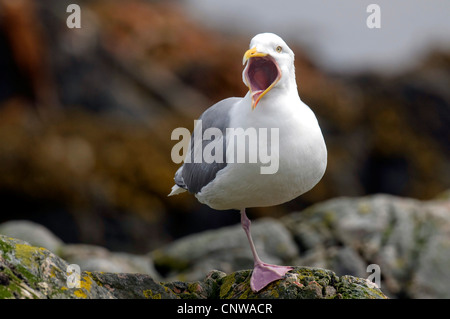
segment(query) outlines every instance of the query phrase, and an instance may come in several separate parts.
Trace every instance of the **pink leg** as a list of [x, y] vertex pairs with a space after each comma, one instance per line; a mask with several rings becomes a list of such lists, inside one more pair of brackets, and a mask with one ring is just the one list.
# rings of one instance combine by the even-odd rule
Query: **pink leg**
[[250, 283], [251, 289], [255, 292], [257, 292], [273, 281], [280, 279], [282, 279], [287, 272], [294, 268], [286, 266], [281, 266], [269, 264], [262, 262], [257, 253], [251, 236], [250, 229], [251, 222], [246, 215], [245, 209], [241, 209], [241, 224], [247, 236], [254, 259], [254, 268], [251, 279]]

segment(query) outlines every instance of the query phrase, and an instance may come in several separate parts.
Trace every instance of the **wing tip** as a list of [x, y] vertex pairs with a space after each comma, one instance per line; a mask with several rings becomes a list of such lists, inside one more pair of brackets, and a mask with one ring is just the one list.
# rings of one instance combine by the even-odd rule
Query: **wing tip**
[[179, 185], [174, 185], [171, 190], [170, 194], [168, 194], [168, 197], [171, 196], [177, 195], [186, 191], [187, 190], [183, 188], [178, 186]]

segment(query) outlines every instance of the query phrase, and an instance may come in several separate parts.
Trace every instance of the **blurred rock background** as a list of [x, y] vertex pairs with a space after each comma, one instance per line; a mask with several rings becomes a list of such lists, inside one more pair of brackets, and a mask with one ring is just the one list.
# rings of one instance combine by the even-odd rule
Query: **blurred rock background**
[[[214, 212], [187, 194], [168, 198], [177, 164], [172, 163], [170, 152], [176, 141], [170, 139], [172, 130], [178, 127], [192, 129], [194, 120], [214, 102], [230, 96], [243, 96], [247, 90], [241, 80], [241, 59], [254, 32], [224, 32], [208, 27], [191, 17], [181, 1], [77, 1], [81, 8], [82, 29], [68, 29], [66, 7], [74, 1], [56, 0], [0, 0], [0, 222], [18, 219], [30, 220], [44, 225], [66, 243], [82, 243], [102, 246], [113, 251], [144, 253], [191, 233], [238, 223], [239, 215], [228, 212]], [[347, 73], [328, 70], [318, 64], [307, 47], [288, 40], [296, 55], [296, 68], [300, 95], [318, 116], [329, 151], [329, 164], [324, 178], [312, 191], [282, 206], [249, 210], [250, 217], [279, 217], [333, 197], [385, 193], [428, 200], [450, 187], [450, 53], [444, 49], [430, 52], [411, 67], [395, 74], [366, 71]]]

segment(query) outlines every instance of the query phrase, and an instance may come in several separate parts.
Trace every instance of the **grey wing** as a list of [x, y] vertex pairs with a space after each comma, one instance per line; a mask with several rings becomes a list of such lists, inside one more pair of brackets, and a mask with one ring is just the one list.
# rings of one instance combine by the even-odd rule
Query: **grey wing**
[[[202, 188], [211, 182], [215, 177], [218, 171], [224, 168], [227, 164], [225, 160], [226, 152], [226, 129], [229, 125], [230, 121], [230, 111], [233, 105], [242, 98], [228, 98], [217, 103], [205, 111], [200, 118], [202, 127], [202, 137], [205, 130], [209, 128], [218, 128], [222, 133], [223, 140], [221, 140], [223, 149], [221, 161], [213, 161], [212, 163], [208, 163], [203, 160], [199, 163], [195, 163], [194, 158], [194, 148], [195, 128], [191, 137], [190, 148], [187, 156], [190, 160], [185, 162], [175, 174], [175, 183], [179, 186], [194, 194], [200, 192]], [[199, 139], [202, 140], [201, 147], [202, 153], [206, 146], [214, 140], [207, 140]]]

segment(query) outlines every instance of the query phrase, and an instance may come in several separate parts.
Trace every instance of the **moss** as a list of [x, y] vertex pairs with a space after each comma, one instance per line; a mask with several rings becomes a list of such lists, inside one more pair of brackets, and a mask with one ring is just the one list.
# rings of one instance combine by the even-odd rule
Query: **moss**
[[249, 299], [249, 290], [244, 291], [241, 295], [240, 295], [238, 299]]
[[370, 297], [373, 298], [378, 298], [387, 299], [387, 298], [379, 289], [368, 287], [366, 287], [366, 290], [370, 292]]
[[10, 240], [14, 240], [13, 238], [9, 238], [2, 235], [0, 235], [0, 252], [3, 252], [3, 254], [7, 254], [11, 252], [13, 249], [14, 248], [10, 245], [4, 240], [1, 239], [6, 238]]
[[202, 292], [203, 289], [200, 284], [201, 283], [195, 282], [193, 283], [188, 284], [188, 291], [191, 293], [196, 295]]
[[255, 298], [256, 296], [252, 291], [250, 287], [251, 270], [245, 270], [243, 271], [239, 271], [224, 277], [221, 280], [219, 295], [219, 298], [224, 299], [231, 299], [233, 298], [244, 299], [248, 298], [249, 299]]
[[337, 295], [344, 299], [386, 299], [386, 297], [379, 289], [370, 287], [366, 284], [365, 279], [358, 278], [349, 276], [342, 276], [340, 282], [336, 285], [337, 291]]
[[3, 280], [3, 284], [0, 284], [0, 299], [12, 298], [14, 297], [13, 292], [14, 291], [18, 293], [20, 290], [17, 286], [17, 281], [18, 283], [17, 277], [12, 273], [10, 269], [6, 268], [0, 272], [0, 273], [4, 279]]
[[161, 293], [154, 294], [151, 289], [148, 289], [143, 291], [143, 296], [144, 294], [145, 298], [150, 299], [161, 299]]
[[[172, 291], [174, 294], [176, 290], [181, 292], [175, 293], [182, 299], [201, 299], [205, 298], [204, 293], [204, 289], [201, 284], [200, 282], [184, 283], [186, 282], [178, 282], [175, 284], [177, 285], [172, 287]], [[168, 288], [164, 286], [166, 292]], [[161, 283], [162, 286], [165, 283]]]
[[[184, 299], [215, 298], [227, 299], [234, 298], [244, 299], [265, 298], [386, 298], [380, 290], [373, 287], [364, 279], [347, 276], [338, 277], [334, 272], [325, 269], [305, 267], [296, 267], [282, 280], [274, 282], [258, 293], [254, 293], [250, 287], [251, 270], [238, 271], [229, 275], [216, 271], [209, 274], [204, 281], [187, 283], [181, 282], [162, 283], [154, 285], [154, 281], [149, 279], [147, 286], [128, 293], [129, 285], [122, 282], [136, 282], [135, 278], [122, 275], [118, 283], [115, 279], [117, 274], [108, 274], [100, 277], [99, 273], [83, 272], [80, 279], [80, 287], [76, 289], [68, 289], [65, 285], [66, 276], [62, 269], [65, 264], [59, 259], [45, 259], [53, 256], [47, 250], [30, 246], [17, 240], [7, 240], [4, 236], [0, 236], [0, 298], [81, 298], [118, 296], [127, 298], [134, 297], [144, 297], [150, 299], [159, 299], [169, 297], [175, 297]], [[115, 289], [105, 289], [107, 283]]]
[[[7, 298], [17, 298], [15, 297], [24, 298], [34, 298], [36, 297], [35, 293], [31, 293], [35, 290], [33, 288], [29, 289], [28, 288], [27, 280], [22, 276], [22, 274], [15, 269], [14, 272], [8, 268], [4, 268], [1, 273], [5, 277], [7, 278], [7, 285], [0, 285], [0, 299]], [[35, 279], [33, 283], [37, 281]], [[34, 284], [31, 286], [35, 286]]]
[[273, 290], [270, 294], [272, 297], [278, 299], [279, 297], [279, 292], [277, 290]]
[[318, 283], [322, 286], [326, 286], [333, 280], [332, 278], [333, 274], [330, 271], [323, 269], [316, 268], [312, 269], [304, 267], [305, 268], [298, 268], [294, 270], [295, 271], [293, 272], [297, 274], [298, 282], [306, 286], [311, 282], [314, 281]]
[[202, 299], [203, 289], [202, 285], [198, 282], [194, 282], [192, 283], [188, 283], [186, 287], [186, 289], [180, 297], [183, 299]]
[[225, 298], [228, 294], [232, 287], [235, 282], [235, 275], [234, 273], [225, 277], [220, 288], [220, 291], [219, 296], [221, 299]]
[[[244, 282], [239, 285], [241, 285], [240, 287], [241, 293], [238, 297], [238, 299], [250, 299], [254, 298], [254, 294], [250, 287], [250, 285], [249, 280], [248, 282]], [[244, 287], [246, 287], [246, 289], [244, 290], [241, 289]]]
[[0, 299], [6, 299], [13, 298], [14, 296], [12, 293], [10, 288], [8, 287], [10, 286], [0, 286]]
[[[11, 282], [9, 290], [13, 290], [20, 294], [21, 288], [17, 285], [23, 281], [35, 288], [37, 283], [39, 282], [39, 278], [31, 272], [33, 268], [37, 270], [39, 265], [36, 261], [42, 253], [42, 251], [35, 247], [25, 244], [16, 243], [17, 239], [1, 236], [0, 237], [0, 252], [5, 260], [14, 264], [10, 269], [6, 268], [2, 271], [7, 275]], [[12, 261], [16, 258], [20, 260], [20, 264]], [[15, 284], [18, 289], [13, 289]], [[1, 241], [1, 237], [6, 239]]]

